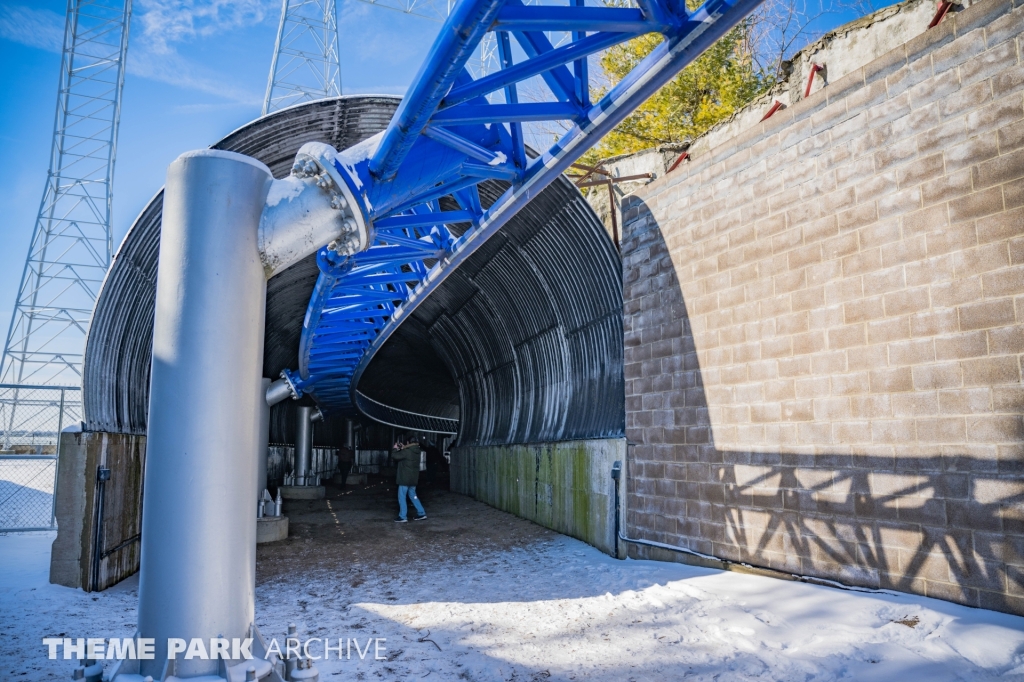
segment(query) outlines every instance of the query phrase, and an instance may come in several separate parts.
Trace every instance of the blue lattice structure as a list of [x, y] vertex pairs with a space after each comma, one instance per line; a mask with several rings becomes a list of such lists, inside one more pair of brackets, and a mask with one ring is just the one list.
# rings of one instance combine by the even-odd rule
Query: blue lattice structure
[[[349, 207], [370, 236], [370, 248], [351, 256], [324, 246], [316, 256], [321, 272], [304, 321], [298, 371], [288, 375], [297, 394], [310, 393], [325, 412], [352, 413], [358, 411], [355, 387], [372, 357], [405, 318], [444, 278], [597, 141], [756, 7], [761, 0], [711, 0], [691, 13], [677, 0], [640, 0], [637, 7], [593, 7], [576, 0], [569, 5], [525, 5], [519, 0], [462, 0], [452, 11], [407, 96], [384, 132], [342, 153], [322, 146], [313, 154], [354, 205]], [[625, 78], [593, 102], [586, 57], [643, 34], [661, 33], [665, 40]], [[561, 120], [571, 127], [552, 147], [531, 158], [524, 144], [523, 123]], [[495, 32], [502, 70], [474, 79], [465, 65], [487, 32]], [[539, 75], [550, 93], [549, 101], [520, 101], [516, 85]], [[485, 209], [478, 185], [498, 182], [505, 190]], [[555, 48], [547, 32], [569, 32], [573, 39]]]

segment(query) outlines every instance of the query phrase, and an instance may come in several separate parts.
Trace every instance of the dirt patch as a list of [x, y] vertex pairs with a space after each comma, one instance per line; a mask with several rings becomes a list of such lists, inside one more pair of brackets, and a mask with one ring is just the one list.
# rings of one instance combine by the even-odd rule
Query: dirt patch
[[299, 574], [329, 572], [356, 588], [366, 580], [366, 572], [371, 571], [375, 574], [416, 564], [440, 563], [530, 546], [538, 541], [558, 537], [557, 533], [447, 490], [447, 480], [435, 486], [419, 486], [416, 491], [428, 514], [427, 520], [399, 524], [394, 522], [398, 509], [396, 485], [374, 476], [367, 485], [342, 487], [328, 485], [326, 499], [311, 501], [286, 501], [284, 511], [289, 518], [289, 538], [281, 542], [259, 545], [257, 552], [257, 585], [270, 583]]
[[919, 624], [920, 620], [918, 616], [914, 616], [896, 620], [892, 621], [892, 622], [906, 626], [913, 629]]

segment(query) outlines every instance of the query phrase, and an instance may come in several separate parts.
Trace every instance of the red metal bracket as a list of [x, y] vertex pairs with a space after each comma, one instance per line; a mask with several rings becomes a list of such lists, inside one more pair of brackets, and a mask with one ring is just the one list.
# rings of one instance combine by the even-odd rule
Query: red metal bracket
[[669, 168], [667, 172], [671, 172], [679, 166], [681, 162], [689, 158], [689, 154], [687, 151], [683, 151], [677, 158]]
[[[645, 179], [649, 180], [653, 178], [653, 174], [647, 173], [627, 176], [613, 177], [609, 171], [601, 169], [602, 161], [596, 166], [590, 166], [580, 163], [571, 164], [572, 168], [585, 171], [585, 175], [567, 176], [572, 179], [578, 188], [586, 188], [603, 185], [608, 187], [610, 215], [613, 233], [613, 240], [617, 249], [620, 249], [619, 234], [614, 189], [615, 183]], [[589, 180], [594, 175], [601, 176], [601, 179]]]
[[953, 2], [943, 0], [938, 3], [936, 13], [928, 26], [929, 29], [933, 28], [940, 23], [949, 11], [953, 4]]
[[760, 121], [762, 122], [768, 119], [784, 106], [782, 102], [776, 99], [773, 104]]
[[810, 93], [814, 77], [823, 67], [820, 64], [812, 63], [805, 89], [804, 98], [808, 97]]

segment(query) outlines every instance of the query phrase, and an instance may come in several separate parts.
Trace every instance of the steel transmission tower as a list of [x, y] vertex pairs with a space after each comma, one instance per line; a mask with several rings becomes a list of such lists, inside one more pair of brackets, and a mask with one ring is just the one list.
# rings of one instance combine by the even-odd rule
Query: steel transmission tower
[[336, 0], [282, 0], [282, 13], [263, 108], [263, 115], [303, 102], [341, 95], [341, 85], [336, 8]]
[[111, 260], [111, 194], [132, 0], [68, 0], [66, 23], [53, 138], [48, 175], [0, 366], [0, 383], [66, 385], [79, 385], [85, 334], [98, 291]]

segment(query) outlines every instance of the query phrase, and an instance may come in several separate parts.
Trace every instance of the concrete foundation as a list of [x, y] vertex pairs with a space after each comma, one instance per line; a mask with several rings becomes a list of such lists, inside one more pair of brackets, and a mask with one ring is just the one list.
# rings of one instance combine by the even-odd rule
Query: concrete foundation
[[611, 475], [613, 462], [626, 460], [626, 439], [614, 438], [503, 446], [457, 447], [452, 450], [451, 471], [451, 490], [474, 497], [490, 505], [588, 543], [609, 554], [615, 554], [615, 485]]
[[278, 516], [276, 517], [265, 517], [257, 519], [257, 544], [276, 542], [288, 538], [289, 521], [287, 516]]
[[[135, 573], [139, 567], [142, 473], [145, 461], [146, 437], [137, 435], [66, 431], [61, 434], [56, 493], [56, 516], [59, 530], [51, 551], [50, 583], [87, 590], [104, 589]], [[104, 482], [102, 514], [98, 513], [97, 470], [101, 467], [110, 469], [110, 478]], [[94, 561], [97, 545], [101, 556], [98, 564]], [[97, 532], [97, 521], [101, 521], [102, 532]]]
[[279, 486], [278, 489], [283, 500], [303, 500], [324, 499], [326, 492], [324, 486]]

